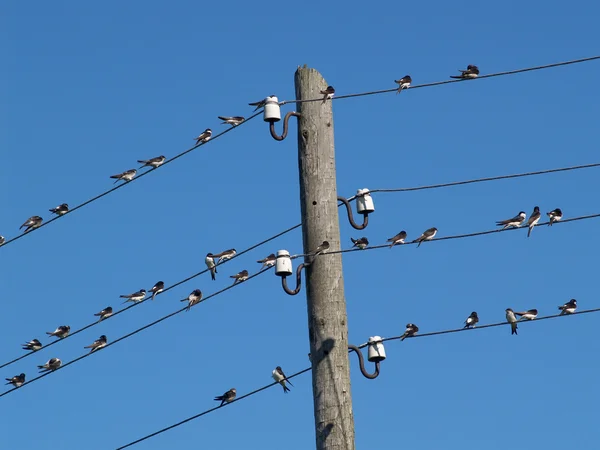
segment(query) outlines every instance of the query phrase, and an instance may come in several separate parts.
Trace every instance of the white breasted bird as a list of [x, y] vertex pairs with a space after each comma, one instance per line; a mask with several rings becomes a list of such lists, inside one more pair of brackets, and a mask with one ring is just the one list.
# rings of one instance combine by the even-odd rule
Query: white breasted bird
[[450, 78], [459, 79], [470, 79], [477, 78], [480, 72], [477, 66], [473, 65], [467, 65], [467, 70], [463, 70], [459, 69], [462, 75], [458, 76], [450, 76]]
[[24, 233], [26, 233], [41, 226], [43, 221], [42, 217], [38, 216], [32, 216], [23, 223], [19, 229], [26, 227]]
[[56, 370], [62, 365], [62, 361], [58, 358], [51, 358], [51, 359], [47, 361], [44, 365], [37, 365], [38, 369], [40, 369], [39, 373], [45, 373], [47, 372]]
[[266, 267], [270, 267], [275, 265], [276, 261], [276, 257], [274, 253], [272, 253], [265, 258], [260, 260], [257, 260], [257, 263], [261, 263], [262, 265], [261, 269]]
[[236, 395], [237, 393], [235, 388], [231, 389], [220, 396], [217, 396], [213, 399], [216, 401], [221, 401], [220, 407], [221, 405], [222, 407], [225, 403], [229, 403], [236, 399]]
[[536, 309], [531, 309], [526, 311], [520, 312], [516, 312], [515, 310], [514, 314], [519, 317], [518, 321], [525, 320], [535, 320], [538, 314], [538, 310]]
[[520, 227], [523, 222], [525, 221], [526, 217], [526, 213], [522, 211], [520, 211], [516, 216], [510, 219], [495, 222], [497, 226], [503, 226], [502, 230], [503, 229], [512, 228], [516, 228]]
[[242, 270], [242, 271], [230, 277], [234, 279], [234, 285], [239, 282], [242, 282], [247, 280], [249, 276], [249, 274], [247, 270]]
[[265, 106], [266, 104], [267, 99], [269, 99], [273, 97], [275, 97], [275, 95], [271, 95], [266, 99], [264, 99], [256, 102], [250, 103], [249, 102], [249, 106], [254, 106], [256, 107], [254, 111], [256, 111]]
[[234, 257], [236, 254], [236, 250], [232, 248], [224, 251], [214, 256], [219, 258], [219, 264]]
[[212, 129], [208, 128], [203, 132], [199, 135], [199, 136], [195, 138], [196, 142], [196, 146], [197, 145], [201, 143], [205, 143], [209, 141], [212, 135]]
[[216, 264], [214, 259], [215, 257], [212, 253], [208, 253], [205, 258], [205, 263], [207, 267], [210, 271], [212, 280], [216, 280], [216, 275], [217, 271]]
[[138, 163], [143, 164], [139, 169], [146, 167], [156, 168], [160, 166], [165, 162], [166, 158], [164, 155], [159, 155], [161, 156], [156, 157], [146, 160], [137, 160]]
[[63, 203], [63, 204], [49, 210], [50, 212], [59, 216], [61, 216], [65, 214], [69, 211], [69, 208], [67, 203]]
[[11, 377], [13, 378], [8, 378], [4, 379], [9, 382], [5, 385], [11, 384], [16, 388], [18, 388], [24, 384], [25, 382], [25, 377], [26, 377], [24, 373], [20, 373], [22, 374]]
[[201, 291], [202, 290], [196, 289], [195, 290], [191, 292], [187, 298], [185, 299], [179, 300], [183, 302], [188, 300], [188, 305], [186, 308], [186, 312], [188, 312], [191, 308], [193, 306], [201, 301], [203, 296], [203, 295]]
[[22, 350], [34, 351], [34, 352], [39, 350], [43, 347], [41, 343], [38, 339], [34, 339], [22, 345]]
[[50, 336], [54, 336], [59, 338], [62, 339], [68, 336], [70, 332], [70, 326], [66, 325], [60, 325], [62, 326], [57, 327], [55, 331], [53, 332], [45, 332]]
[[123, 181], [128, 182], [132, 180], [136, 175], [138, 170], [134, 169], [130, 169], [122, 173], [117, 174], [109, 177], [116, 180], [113, 184], [115, 184], [119, 181]]
[[219, 120], [223, 120], [222, 124], [228, 124], [233, 126], [234, 127], [241, 124], [243, 122], [244, 122], [245, 118], [241, 116], [218, 116]]
[[403, 230], [392, 238], [387, 239], [387, 242], [393, 242], [390, 244], [390, 248], [397, 244], [404, 244], [406, 239], [407, 235], [406, 231]]
[[540, 210], [538, 206], [534, 206], [534, 210], [527, 221], [528, 231], [527, 237], [529, 237], [533, 228], [539, 221], [541, 217], [541, 215]]
[[146, 296], [146, 290], [144, 289], [140, 289], [140, 290], [134, 293], [125, 295], [120, 295], [120, 298], [126, 298], [125, 302], [122, 303], [124, 303], [131, 302], [129, 301], [136, 303], [143, 301]]
[[423, 232], [421, 236], [414, 241], [413, 240], [413, 244], [418, 242], [417, 249], [421, 244], [422, 242], [432, 240], [436, 234], [438, 230], [434, 227], [432, 227]]
[[400, 338], [402, 342], [405, 338], [414, 336], [419, 330], [418, 326], [412, 323], [408, 323], [406, 326], [406, 330]]
[[576, 311], [577, 307], [577, 303], [576, 299], [571, 299], [571, 300], [563, 305], [557, 308], [561, 311], [560, 315], [571, 314], [572, 314]]
[[288, 380], [280, 366], [277, 366], [272, 372], [272, 378], [277, 382], [283, 387], [284, 393], [286, 393], [291, 390], [286, 386], [286, 381], [292, 386], [294, 385]]
[[0, 235], [0, 246], [4, 244], [6, 241], [5, 237]]
[[164, 287], [165, 285], [163, 281], [158, 281], [150, 290], [149, 292], [152, 293], [152, 300], [154, 300], [154, 297], [158, 294], [162, 293], [164, 291]]
[[465, 325], [464, 328], [475, 328], [476, 324], [480, 321], [479, 320], [477, 312], [473, 311], [468, 317], [465, 321]]
[[360, 250], [364, 250], [369, 244], [369, 242], [367, 238], [366, 237], [362, 237], [358, 239], [351, 238], [352, 244], [353, 242], [353, 247], [358, 247]]
[[557, 208], [553, 210], [547, 213], [546, 213], [549, 218], [549, 226], [553, 226], [551, 225], [556, 222], [561, 220], [563, 216], [563, 214], [560, 208]]
[[517, 328], [518, 330], [517, 320], [514, 312], [510, 307], [505, 310], [507, 322], [510, 323], [511, 327], [511, 335], [513, 334], [517, 334], [518, 336]]
[[107, 345], [107, 337], [104, 335], [102, 335], [90, 345], [83, 348], [91, 348], [90, 353], [92, 353], [96, 351], [101, 349]]
[[325, 103], [327, 99], [328, 100], [332, 99], [335, 93], [335, 90], [333, 86], [328, 86], [325, 90], [321, 90], [320, 93], [324, 95], [323, 99], [323, 103]]
[[399, 94], [402, 90], [407, 89], [409, 88], [412, 81], [412, 79], [410, 75], [406, 75], [400, 79], [395, 81], [399, 86], [397, 90], [396, 94]]
[[99, 322], [113, 315], [113, 308], [110, 306], [108, 306], [101, 311], [95, 314], [93, 315], [99, 317], [98, 323]]
[[313, 254], [313, 256], [316, 256], [322, 253], [324, 253], [329, 249], [330, 245], [328, 241], [323, 241], [323, 243], [318, 246], [315, 250]]

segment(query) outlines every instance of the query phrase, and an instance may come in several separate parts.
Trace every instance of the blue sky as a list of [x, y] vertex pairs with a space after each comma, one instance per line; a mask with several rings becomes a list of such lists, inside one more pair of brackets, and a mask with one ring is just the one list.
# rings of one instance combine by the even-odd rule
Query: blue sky
[[[410, 73], [415, 84], [443, 80], [468, 64], [477, 64], [483, 74], [597, 55], [599, 7], [589, 2], [502, 3], [432, 2], [401, 7], [398, 3], [304, 2], [300, 11], [285, 3], [105, 2], [100, 6], [75, 2], [10, 4], [5, 9], [2, 31], [2, 149], [0, 234], [12, 238], [25, 219], [36, 214], [49, 219], [48, 209], [66, 201], [72, 207], [113, 186], [108, 176], [135, 167], [135, 160], [165, 154], [168, 158], [190, 147], [203, 129], [224, 130], [216, 115], [252, 115], [247, 103], [275, 93], [281, 100], [294, 97], [293, 75], [299, 64], [317, 68], [339, 95], [394, 87], [393, 80]], [[216, 141], [0, 250], [0, 278], [3, 306], [0, 318], [0, 364], [22, 354], [19, 344], [35, 337], [50, 343], [44, 333], [64, 323], [79, 329], [105, 306], [120, 307], [119, 295], [150, 287], [161, 278], [168, 286], [204, 268], [204, 254], [234, 247], [239, 251], [300, 221], [295, 122], [289, 139], [278, 143], [269, 136], [267, 126], [259, 117]], [[308, 341], [305, 296], [288, 297], [271, 272], [2, 398], [2, 448], [32, 449], [51, 439], [68, 448], [111, 449], [216, 405], [212, 398], [235, 386], [241, 395], [270, 382], [271, 369], [280, 364], [288, 374], [307, 368]], [[507, 327], [390, 343], [380, 377], [371, 382], [360, 375], [355, 357], [350, 360], [357, 449], [435, 448], [460, 449], [466, 442], [481, 444], [488, 450], [505, 449], [508, 435], [514, 449], [592, 448], [599, 437], [595, 421], [599, 372], [596, 314], [523, 325], [515, 338]], [[597, 162], [598, 61], [530, 73], [334, 102], [338, 194], [350, 197], [359, 188], [396, 188]], [[524, 231], [345, 255], [343, 261], [351, 344], [361, 344], [371, 335], [398, 336], [411, 321], [424, 332], [459, 327], [473, 309], [484, 323], [503, 321], [505, 308], [539, 308], [540, 315], [555, 314], [557, 306], [575, 297], [581, 309], [597, 307], [596, 220], [535, 229], [529, 240]], [[376, 210], [367, 229], [360, 233], [341, 220], [342, 243], [363, 235], [377, 245], [404, 228], [412, 239], [434, 225], [442, 236], [494, 229], [494, 222], [539, 205], [544, 212], [560, 206], [566, 218], [600, 212], [596, 201], [598, 168], [560, 174], [411, 193], [374, 195]], [[267, 448], [306, 449], [314, 446], [311, 376], [305, 373], [285, 397], [278, 386], [135, 446], [140, 449]], [[30, 379], [50, 356], [71, 361], [102, 333], [111, 341], [180, 307], [180, 300], [197, 287], [207, 295], [226, 286], [234, 272], [259, 269], [255, 261], [279, 249], [302, 253], [300, 229], [223, 266], [215, 283], [206, 274], [59, 344], [1, 370], [2, 379], [24, 371]]]

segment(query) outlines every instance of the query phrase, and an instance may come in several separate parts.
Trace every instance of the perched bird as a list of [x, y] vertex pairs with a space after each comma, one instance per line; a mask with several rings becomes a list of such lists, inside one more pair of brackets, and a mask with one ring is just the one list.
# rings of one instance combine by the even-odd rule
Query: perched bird
[[400, 338], [402, 342], [405, 338], [414, 336], [419, 330], [418, 326], [414, 324], [410, 323], [406, 324], [406, 329], [404, 333]]
[[234, 257], [236, 254], [236, 250], [234, 249], [229, 249], [213, 256], [219, 258], [219, 264]]
[[508, 323], [510, 323], [511, 327], [511, 335], [513, 334], [517, 334], [518, 336], [517, 328], [518, 330], [517, 320], [514, 311], [510, 308], [505, 309], [506, 314], [506, 318]]
[[58, 358], [51, 358], [51, 359], [47, 361], [44, 365], [38, 366], [40, 365], [36, 366], [40, 369], [39, 373], [44, 373], [58, 369], [62, 364], [62, 361]]
[[224, 405], [223, 404], [232, 402], [235, 399], [236, 395], [236, 390], [237, 389], [233, 388], [228, 391], [222, 395], [214, 398], [215, 401], [221, 401], [220, 407]]
[[406, 231], [403, 230], [392, 238], [387, 239], [387, 242], [393, 242], [390, 246], [390, 248], [397, 244], [404, 244], [406, 239], [407, 235]]
[[511, 228], [512, 227], [516, 228], [520, 227], [523, 222], [525, 221], [526, 217], [526, 213], [522, 211], [521, 211], [514, 217], [513, 218], [501, 221], [497, 221], [496, 224], [498, 226], [503, 226], [502, 230], [503, 229]]
[[541, 217], [541, 215], [540, 210], [538, 206], [535, 206], [534, 209], [527, 222], [527, 226], [529, 227], [527, 237], [529, 237], [531, 232], [533, 228], [539, 221]]
[[313, 254], [313, 256], [316, 256], [323, 253], [327, 250], [329, 249], [330, 245], [328, 241], [323, 241], [323, 243], [319, 245], [316, 249]]
[[537, 317], [538, 313], [538, 309], [531, 309], [526, 311], [520, 312], [514, 312], [515, 315], [520, 317], [517, 321], [524, 320], [533, 320]]
[[41, 342], [37, 339], [34, 339], [22, 345], [23, 350], [36, 351], [41, 350], [42, 346]]
[[5, 237], [0, 235], [0, 246], [4, 244], [6, 241]]
[[354, 244], [353, 247], [358, 247], [360, 250], [364, 250], [369, 244], [369, 242], [367, 238], [366, 237], [362, 237], [358, 239], [351, 238], [352, 243]]
[[99, 322], [113, 315], [113, 308], [110, 306], [109, 306], [107, 307], [98, 313], [94, 314], [94, 316], [98, 316], [100, 317], [98, 322]]
[[124, 303], [131, 301], [135, 303], [143, 301], [146, 295], [146, 290], [144, 289], [140, 289], [140, 290], [134, 293], [126, 295], [120, 295], [120, 298], [125, 298], [127, 299]]
[[271, 96], [257, 102], [249, 103], [249, 106], [254, 106], [256, 107], [254, 111], [256, 111], [259, 109], [264, 107], [268, 99], [275, 97], [275, 95], [271, 95]]
[[333, 86], [328, 86], [325, 90], [321, 90], [320, 93], [324, 95], [323, 99], [323, 103], [325, 103], [327, 99], [332, 99], [335, 93], [335, 90]]
[[403, 89], [407, 89], [409, 88], [412, 81], [412, 79], [410, 75], [406, 75], [400, 79], [395, 81], [399, 86], [397, 92], [397, 94], [401, 92]]
[[21, 386], [25, 383], [25, 375], [26, 374], [22, 373], [19, 375], [13, 376], [12, 378], [8, 378], [4, 379], [9, 382], [7, 383], [6, 384], [6, 385], [11, 384], [16, 388], [20, 387]]
[[232, 276], [230, 276], [230, 278], [234, 278], [234, 284], [233, 282], [234, 286], [236, 283], [246, 281], [248, 278], [248, 271], [246, 270], [242, 270], [242, 271]]
[[560, 208], [557, 208], [553, 210], [547, 213], [546, 213], [549, 218], [549, 226], [552, 226], [552, 224], [562, 219], [563, 214]]
[[156, 157], [146, 160], [137, 160], [138, 163], [143, 164], [139, 169], [141, 169], [145, 167], [149, 167], [156, 168], [160, 166], [165, 162], [166, 158], [164, 155], [159, 155], [161, 156]]
[[413, 243], [418, 242], [417, 249], [421, 244], [421, 243], [425, 241], [432, 240], [438, 231], [437, 228], [433, 227], [433, 228], [428, 229], [424, 232], [423, 232], [421, 236], [414, 241], [413, 242]]
[[577, 302], [575, 299], [571, 299], [571, 300], [563, 305], [558, 307], [559, 311], [560, 309], [561, 311], [560, 315], [569, 314], [573, 314], [576, 310], [577, 306]]
[[128, 182], [132, 180], [136, 175], [138, 170], [134, 169], [130, 169], [122, 173], [111, 176], [109, 177], [112, 179], [116, 179], [116, 181], [112, 184], [116, 184], [117, 182], [122, 180]]
[[474, 328], [479, 321], [478, 317], [477, 312], [473, 311], [468, 317], [465, 321], [465, 325], [464, 328]]
[[216, 280], [216, 276], [217, 270], [216, 265], [214, 260], [214, 256], [211, 252], [206, 255], [205, 262], [206, 265], [210, 271], [212, 280]]
[[186, 309], [188, 312], [191, 308], [193, 306], [201, 301], [203, 295], [201, 291], [198, 289], [196, 289], [190, 293], [187, 299], [183, 299], [179, 301], [188, 301], [188, 305]]
[[272, 372], [272, 376], [275, 381], [277, 382], [283, 387], [284, 393], [286, 393], [291, 390], [286, 386], [286, 379], [289, 384], [293, 386], [293, 384], [288, 380], [280, 366], [277, 366]]
[[90, 345], [83, 348], [91, 348], [90, 353], [92, 353], [100, 349], [101, 349], [107, 345], [107, 337], [104, 335], [102, 335]]
[[223, 120], [222, 124], [228, 124], [233, 126], [234, 127], [242, 123], [245, 119], [244, 117], [240, 116], [230, 116], [232, 117], [224, 116], [218, 116], [219, 120]]
[[69, 210], [68, 204], [64, 203], [62, 204], [49, 210], [50, 212], [55, 214], [59, 216], [61, 216], [67, 213]]
[[154, 297], [164, 291], [164, 283], [163, 281], [159, 281], [148, 291], [152, 293], [152, 300], [154, 300]]
[[478, 67], [474, 65], [467, 65], [467, 70], [463, 70], [459, 69], [462, 75], [458, 76], [450, 76], [450, 78], [459, 79], [471, 79], [476, 78], [479, 74], [480, 73]]
[[68, 336], [70, 332], [70, 326], [61, 325], [53, 332], [45, 332], [50, 336], [54, 336], [59, 338], [62, 339]]
[[272, 253], [265, 258], [261, 260], [257, 260], [257, 263], [261, 263], [262, 265], [261, 269], [266, 267], [270, 267], [276, 264], [276, 257], [274, 253]]
[[203, 132], [196, 138], [196, 145], [200, 144], [201, 143], [205, 143], [209, 141], [212, 135], [212, 129], [208, 128]]
[[43, 219], [39, 216], [33, 216], [23, 223], [23, 224], [19, 229], [26, 227], [24, 233], [26, 233], [41, 226], [43, 221]]

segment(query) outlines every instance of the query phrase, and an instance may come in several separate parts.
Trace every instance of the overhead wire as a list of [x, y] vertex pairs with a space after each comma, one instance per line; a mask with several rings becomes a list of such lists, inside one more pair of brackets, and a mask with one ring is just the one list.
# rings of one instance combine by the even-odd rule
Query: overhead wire
[[[494, 73], [484, 75], [480, 75], [476, 78], [464, 79], [453, 79], [417, 85], [411, 85], [409, 89], [411, 90], [467, 81], [471, 81], [501, 76], [510, 75], [533, 71], [581, 63], [600, 59], [600, 55], [590, 57], [544, 65]], [[357, 93], [352, 94], [338, 95], [334, 96], [331, 100], [337, 100], [365, 96], [384, 94], [398, 91], [398, 87], [395, 88]], [[305, 103], [309, 102], [324, 101], [322, 96], [318, 98], [301, 100], [286, 100], [279, 103], [281, 105], [292, 103]]]
[[[208, 409], [200, 413], [187, 418], [174, 424], [142, 437], [117, 448], [116, 450], [122, 450], [137, 444], [196, 419], [211, 413], [228, 405], [232, 404], [259, 393], [278, 384], [276, 381], [267, 385], [263, 386], [235, 399], [234, 401]], [[507, 321], [503, 322], [481, 325], [471, 328], [462, 328], [445, 330], [434, 332], [418, 334], [411, 336], [407, 336], [406, 339], [420, 338], [466, 331], [473, 331], [487, 328], [496, 327], [509, 324]], [[544, 320], [590, 313], [600, 312], [600, 308], [578, 311], [571, 314], [561, 314], [539, 317], [533, 320], [519, 320], [519, 324], [530, 322], [538, 322]], [[308, 367], [285, 378], [290, 379], [312, 370], [312, 367]], [[403, 336], [395, 336], [387, 338], [382, 338], [380, 342], [387, 342], [402, 339]], [[368, 347], [369, 343], [363, 343], [357, 347], [361, 349]]]
[[[142, 331], [152, 327], [187, 310], [188, 306], [182, 308], [175, 311], [137, 329], [120, 337], [115, 340], [110, 342], [100, 350], [92, 353], [90, 352], [82, 355], [62, 365], [56, 370], [47, 372], [23, 383], [20, 387], [15, 387], [0, 394], [0, 398], [6, 395], [47, 376], [52, 373], [58, 372], [67, 367], [100, 351], [104, 351], [109, 347], [117, 343], [135, 335]], [[270, 270], [274, 266], [272, 266], [260, 270], [260, 271], [248, 277], [245, 281], [232, 284], [208, 296], [203, 298], [197, 303], [192, 306], [192, 308], [200, 304], [237, 286], [243, 285], [248, 281]], [[187, 296], [185, 299], [181, 299], [181, 301], [187, 300]]]
[[[122, 313], [147, 301], [151, 297], [149, 296], [142, 301], [132, 304], [120, 310], [113, 313], [112, 315], [101, 321], [97, 320], [85, 326], [70, 333], [64, 338], [53, 341], [45, 345], [39, 350], [35, 351], [31, 351], [0, 365], [0, 369], [1, 369], [30, 356], [34, 354], [38, 354], [43, 350], [49, 347], [72, 337], [82, 332], [114, 317]], [[301, 224], [298, 224], [259, 242], [241, 251], [231, 258], [217, 264], [217, 268], [229, 261], [234, 260], [240, 256], [286, 234], [301, 226]], [[209, 269], [207, 268], [188, 277], [166, 288], [158, 295], [162, 295], [166, 292], [187, 282], [209, 271]]]
[[1, 248], [7, 246], [7, 245], [48, 225], [53, 222], [69, 215], [77, 210], [82, 208], [135, 181], [153, 172], [203, 146], [238, 128], [256, 117], [262, 113], [262, 109], [261, 109], [238, 125], [230, 127], [219, 133], [212, 136], [210, 140], [197, 144], [167, 160], [158, 167], [154, 167], [135, 176], [132, 180], [121, 183], [86, 201], [70, 209], [67, 213], [53, 217], [49, 220], [45, 221], [38, 227], [26, 233], [22, 233], [12, 238], [5, 241], [0, 247]]

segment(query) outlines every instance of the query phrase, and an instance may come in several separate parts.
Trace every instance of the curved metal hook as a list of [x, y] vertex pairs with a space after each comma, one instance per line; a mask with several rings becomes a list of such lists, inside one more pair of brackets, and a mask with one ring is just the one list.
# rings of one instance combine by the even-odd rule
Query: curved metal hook
[[276, 140], [280, 141], [284, 140], [287, 136], [288, 132], [288, 126], [289, 118], [292, 116], [301, 117], [301, 114], [293, 111], [291, 111], [286, 114], [283, 121], [283, 132], [281, 136], [277, 135], [276, 131], [275, 130], [274, 122], [270, 122], [270, 132], [272, 137]]
[[282, 278], [282, 286], [285, 292], [290, 295], [296, 295], [300, 292], [301, 288], [301, 271], [305, 266], [304, 262], [298, 266], [296, 273], [296, 287], [294, 290], [290, 290], [287, 284], [286, 278], [288, 278], [284, 276], [280, 278]]
[[373, 374], [369, 374], [366, 370], [364, 366], [364, 359], [362, 353], [358, 347], [349, 344], [348, 346], [349, 350], [351, 350], [357, 353], [359, 359], [359, 363], [361, 372], [366, 378], [371, 379], [376, 379], [380, 372], [380, 361], [375, 362], [375, 371]]
[[368, 214], [363, 214], [363, 224], [359, 225], [354, 221], [352, 213], [351, 206], [349, 202], [346, 198], [337, 196], [338, 201], [340, 201], [345, 205], [347, 212], [349, 221], [352, 227], [358, 230], [360, 230], [365, 229], [368, 225]]

